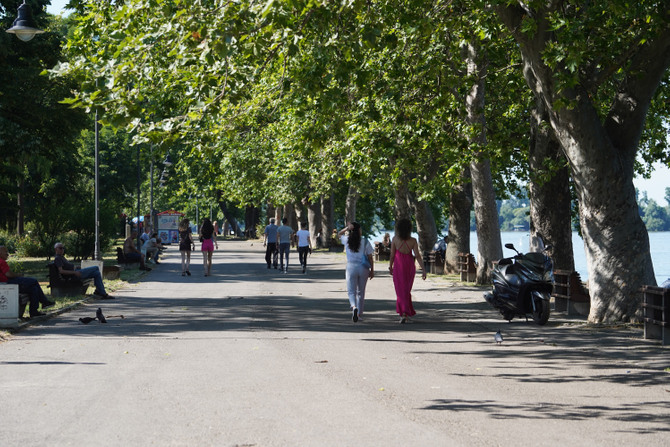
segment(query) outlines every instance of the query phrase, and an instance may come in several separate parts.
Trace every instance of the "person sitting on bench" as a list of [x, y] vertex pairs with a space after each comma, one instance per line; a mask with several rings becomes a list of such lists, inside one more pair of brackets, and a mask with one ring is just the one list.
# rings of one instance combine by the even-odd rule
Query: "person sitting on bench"
[[159, 264], [158, 259], [160, 254], [160, 250], [164, 247], [157, 240], [157, 233], [153, 232], [149, 240], [145, 241], [141, 248], [141, 252], [150, 260], [148, 261], [155, 264]]
[[58, 268], [60, 275], [73, 275], [79, 278], [84, 279], [93, 278], [96, 289], [93, 294], [105, 299], [113, 299], [113, 297], [106, 292], [103, 282], [100, 270], [97, 266], [93, 266], [78, 270], [76, 270], [74, 264], [70, 263], [64, 256], [65, 248], [61, 242], [57, 242], [54, 246], [55, 252], [54, 265]]
[[49, 301], [45, 296], [38, 281], [35, 278], [23, 277], [21, 273], [12, 272], [7, 262], [9, 255], [7, 247], [0, 245], [0, 282], [11, 284], [15, 284], [19, 286], [19, 293], [27, 294], [30, 298], [29, 311], [31, 317], [42, 316], [47, 315], [38, 309], [41, 302], [43, 310], [55, 304], [55, 302]]
[[135, 243], [138, 234], [137, 230], [132, 230], [131, 234], [124, 242], [123, 252], [125, 257], [127, 261], [132, 262], [139, 262], [140, 265], [139, 270], [151, 271], [151, 268], [147, 267], [145, 262], [145, 258], [140, 251], [136, 248]]

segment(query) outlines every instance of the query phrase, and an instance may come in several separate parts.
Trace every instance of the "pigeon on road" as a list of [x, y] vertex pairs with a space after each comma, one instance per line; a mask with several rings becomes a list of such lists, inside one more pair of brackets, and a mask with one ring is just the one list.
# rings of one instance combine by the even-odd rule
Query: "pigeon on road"
[[494, 339], [497, 344], [501, 344], [503, 342], [503, 338], [502, 334], [500, 330], [499, 330], [495, 333], [494, 338]]

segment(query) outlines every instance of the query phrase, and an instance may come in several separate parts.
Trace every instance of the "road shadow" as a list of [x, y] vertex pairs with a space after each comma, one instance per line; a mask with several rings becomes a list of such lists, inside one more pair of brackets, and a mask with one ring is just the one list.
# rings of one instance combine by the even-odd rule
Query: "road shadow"
[[486, 413], [491, 419], [506, 420], [520, 419], [529, 420], [583, 421], [593, 419], [603, 419], [618, 422], [634, 422], [652, 424], [652, 427], [634, 427], [626, 430], [622, 429], [618, 432], [629, 432], [641, 434], [664, 432], [670, 432], [670, 428], [667, 411], [670, 410], [670, 403], [662, 400], [648, 402], [626, 403], [616, 407], [599, 405], [577, 405], [543, 401], [521, 403], [517, 402], [510, 403], [488, 400], [437, 399], [430, 404], [420, 409], [425, 410], [430, 410], [454, 412], [467, 412]]

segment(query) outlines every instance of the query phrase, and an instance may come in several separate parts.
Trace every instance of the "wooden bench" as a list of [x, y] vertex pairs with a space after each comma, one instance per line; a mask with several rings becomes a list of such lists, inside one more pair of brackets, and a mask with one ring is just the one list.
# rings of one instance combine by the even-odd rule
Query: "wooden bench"
[[641, 288], [643, 295], [643, 302], [642, 302], [644, 326], [644, 339], [660, 339], [663, 346], [670, 343], [670, 289], [646, 285]]
[[585, 288], [578, 272], [562, 270], [554, 270], [554, 281], [552, 295], [554, 299], [554, 311], [567, 312], [567, 315], [575, 314], [588, 316], [590, 309], [590, 298], [588, 290]]
[[49, 287], [51, 290], [51, 296], [56, 297], [85, 295], [89, 287], [93, 285], [94, 282], [92, 278], [84, 279], [79, 278], [73, 275], [61, 275], [57, 266], [52, 262], [47, 265], [49, 272]]
[[474, 259], [474, 255], [470, 253], [458, 253], [458, 269], [460, 276], [460, 280], [466, 282], [473, 282], [476, 280], [477, 266]]
[[424, 251], [423, 255], [424, 259], [424, 268], [427, 274], [428, 273], [441, 275], [444, 274], [444, 259], [442, 256], [441, 252], [437, 252], [433, 250], [429, 251]]
[[127, 259], [121, 247], [116, 247], [117, 253], [117, 264], [122, 265], [140, 264], [139, 263], [139, 261]]

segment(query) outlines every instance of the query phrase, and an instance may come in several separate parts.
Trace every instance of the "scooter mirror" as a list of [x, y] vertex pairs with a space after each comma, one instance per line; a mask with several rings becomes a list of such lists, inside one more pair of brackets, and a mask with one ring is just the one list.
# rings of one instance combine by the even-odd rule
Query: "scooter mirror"
[[516, 251], [516, 250], [513, 244], [509, 243], [507, 243], [506, 245], [505, 243], [505, 248], [511, 249]]

